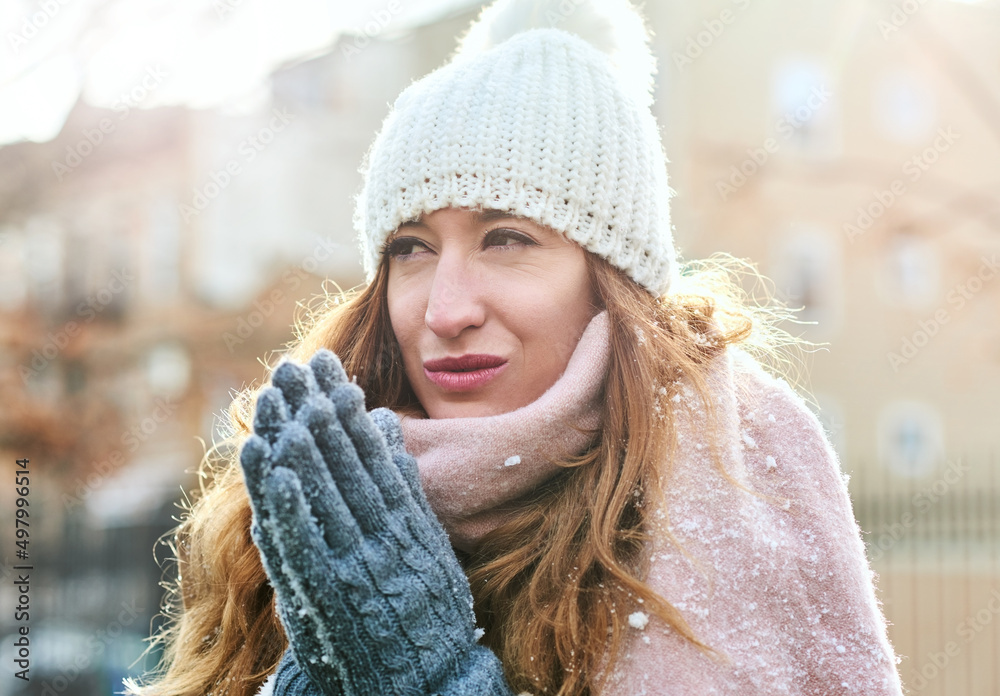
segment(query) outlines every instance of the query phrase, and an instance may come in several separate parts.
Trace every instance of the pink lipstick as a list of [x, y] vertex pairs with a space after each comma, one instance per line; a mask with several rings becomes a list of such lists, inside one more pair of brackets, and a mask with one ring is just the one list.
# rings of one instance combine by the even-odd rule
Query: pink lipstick
[[457, 392], [474, 390], [486, 384], [500, 373], [507, 366], [507, 361], [501, 357], [487, 354], [469, 354], [458, 357], [448, 357], [426, 361], [423, 366], [426, 377], [444, 390]]

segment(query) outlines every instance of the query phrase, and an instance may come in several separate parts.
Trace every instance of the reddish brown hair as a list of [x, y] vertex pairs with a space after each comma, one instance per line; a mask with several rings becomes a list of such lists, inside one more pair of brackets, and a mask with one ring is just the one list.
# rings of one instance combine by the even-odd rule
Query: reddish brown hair
[[[584, 454], [561, 463], [565, 470], [526, 499], [514, 519], [486, 536], [473, 556], [464, 557], [481, 623], [514, 688], [564, 696], [590, 694], [601, 678], [600, 668], [620, 647], [629, 608], [638, 601], [706, 653], [718, 657], [694, 635], [678, 611], [644, 582], [645, 501], [656, 494], [657, 472], [671, 461], [675, 440], [669, 399], [680, 377], [688, 378], [710, 411], [712, 406], [703, 376], [706, 365], [729, 345], [761, 336], [760, 346], [773, 350], [778, 332], [747, 300], [723, 265], [708, 262], [678, 283], [695, 289], [655, 298], [601, 258], [588, 253], [591, 282], [611, 324], [611, 358], [601, 430], [594, 445]], [[250, 536], [251, 511], [238, 460], [239, 447], [252, 430], [253, 410], [261, 385], [242, 391], [230, 406], [231, 434], [207, 452], [201, 467], [204, 482], [197, 499], [172, 537], [179, 573], [164, 602], [169, 622], [153, 642], [165, 648], [160, 668], [144, 685], [130, 684], [130, 693], [163, 696], [200, 696], [211, 693], [252, 696], [276, 666], [287, 643], [273, 606], [274, 596]], [[297, 338], [283, 354], [303, 363], [321, 346], [335, 351], [366, 393], [366, 407], [413, 411], [421, 409], [406, 379], [386, 306], [387, 266], [382, 263], [371, 285], [353, 294], [326, 294], [296, 322]]]

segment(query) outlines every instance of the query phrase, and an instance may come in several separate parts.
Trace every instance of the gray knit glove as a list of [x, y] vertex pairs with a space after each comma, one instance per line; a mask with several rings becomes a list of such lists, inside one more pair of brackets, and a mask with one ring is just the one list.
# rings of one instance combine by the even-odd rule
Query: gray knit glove
[[457, 696], [512, 695], [496, 656], [478, 643], [469, 585], [445, 534], [423, 495], [414, 458], [405, 451], [397, 416], [387, 408], [366, 413], [362, 389], [348, 380], [337, 356], [323, 348], [305, 366], [287, 362], [279, 366], [258, 399], [253, 431], [241, 450], [241, 461], [254, 513], [251, 532], [277, 596], [279, 613], [296, 663], [322, 694], [363, 696], [403, 694]]

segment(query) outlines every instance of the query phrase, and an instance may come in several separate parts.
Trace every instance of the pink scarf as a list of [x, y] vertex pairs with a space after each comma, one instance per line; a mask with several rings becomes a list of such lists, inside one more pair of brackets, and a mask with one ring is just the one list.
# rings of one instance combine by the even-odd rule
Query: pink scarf
[[575, 430], [570, 424], [593, 431], [600, 423], [600, 394], [608, 370], [609, 330], [607, 315], [605, 310], [593, 318], [581, 337], [563, 374], [541, 397], [524, 407], [501, 415], [475, 418], [436, 419], [402, 418], [402, 429], [407, 450], [416, 457], [426, 495], [456, 547], [468, 550], [485, 534], [504, 521], [503, 506], [552, 477], [558, 470], [552, 461], [584, 451], [594, 435]]
[[[815, 417], [788, 384], [769, 376], [747, 353], [732, 348], [710, 365], [706, 377], [716, 413], [711, 424], [689, 384], [672, 401], [678, 445], [676, 459], [660, 471], [663, 500], [650, 500], [649, 584], [682, 614], [698, 637], [728, 657], [728, 663], [710, 660], [638, 604], [627, 608], [630, 630], [624, 652], [609, 671], [601, 696], [742, 696], [854, 694], [896, 696], [902, 693], [893, 653], [839, 462]], [[563, 424], [568, 421], [590, 429], [599, 426], [601, 389], [608, 370], [609, 330], [606, 312], [595, 317], [582, 336], [562, 377], [538, 400], [516, 411], [492, 417], [435, 420], [403, 418], [402, 427], [407, 449], [416, 456], [427, 497], [457, 547], [468, 549], [504, 520], [504, 506], [554, 475], [553, 459], [584, 450], [591, 438]], [[779, 499], [772, 502], [747, 494], [722, 476], [709, 455], [705, 434], [709, 425], [717, 429], [719, 449], [726, 472], [744, 486]], [[695, 562], [669, 542], [673, 534]]]

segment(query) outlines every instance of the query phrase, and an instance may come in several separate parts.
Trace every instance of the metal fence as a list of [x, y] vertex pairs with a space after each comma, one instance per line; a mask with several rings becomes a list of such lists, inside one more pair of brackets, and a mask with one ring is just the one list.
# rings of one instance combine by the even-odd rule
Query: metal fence
[[940, 468], [939, 475], [911, 481], [886, 473], [852, 480], [850, 487], [854, 509], [877, 580], [877, 586], [897, 654], [901, 656], [900, 673], [908, 692], [937, 696], [1000, 696], [1000, 488], [996, 457], [975, 461], [952, 462]]

